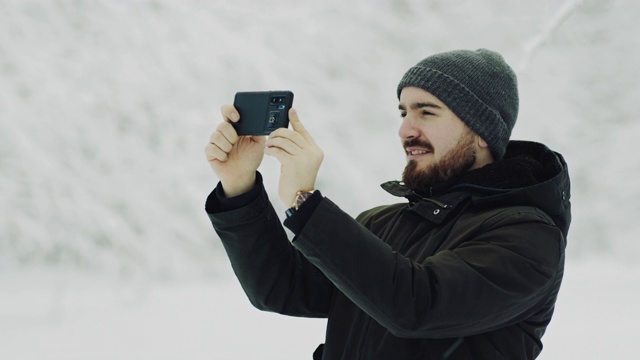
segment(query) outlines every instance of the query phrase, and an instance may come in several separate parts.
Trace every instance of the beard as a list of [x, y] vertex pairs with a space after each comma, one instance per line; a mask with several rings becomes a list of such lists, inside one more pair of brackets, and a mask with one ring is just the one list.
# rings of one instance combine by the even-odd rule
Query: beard
[[[474, 134], [470, 129], [465, 129], [454, 148], [449, 151], [437, 162], [429, 165], [423, 169], [418, 169], [418, 163], [414, 160], [410, 160], [407, 164], [403, 172], [402, 177], [405, 186], [417, 193], [422, 194], [429, 194], [432, 186], [455, 178], [465, 173], [471, 169], [477, 159], [476, 150], [474, 146], [475, 138]], [[412, 146], [421, 146], [425, 148], [433, 150], [431, 144], [416, 140], [404, 142], [405, 148]]]

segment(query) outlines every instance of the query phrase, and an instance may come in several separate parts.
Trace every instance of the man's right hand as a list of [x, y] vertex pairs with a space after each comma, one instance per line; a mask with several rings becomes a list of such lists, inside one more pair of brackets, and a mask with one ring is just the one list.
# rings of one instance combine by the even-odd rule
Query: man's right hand
[[256, 177], [256, 171], [264, 156], [265, 136], [238, 136], [231, 122], [239, 121], [239, 113], [231, 104], [221, 106], [221, 110], [224, 120], [217, 126], [216, 131], [211, 134], [209, 142], [205, 148], [206, 157], [211, 167], [220, 180], [226, 197], [233, 197], [249, 191], [254, 185]]

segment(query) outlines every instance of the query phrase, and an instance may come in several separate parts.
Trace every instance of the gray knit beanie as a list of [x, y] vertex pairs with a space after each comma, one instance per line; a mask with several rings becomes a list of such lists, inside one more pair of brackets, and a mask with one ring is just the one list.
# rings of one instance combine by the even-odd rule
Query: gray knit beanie
[[407, 71], [399, 83], [397, 90], [398, 99], [404, 87], [415, 86], [431, 93], [444, 103], [472, 130], [487, 142], [495, 160], [500, 160], [503, 156], [517, 117], [519, 102], [516, 75], [500, 54], [486, 49], [480, 49], [475, 51], [459, 50], [437, 54], [426, 58]]

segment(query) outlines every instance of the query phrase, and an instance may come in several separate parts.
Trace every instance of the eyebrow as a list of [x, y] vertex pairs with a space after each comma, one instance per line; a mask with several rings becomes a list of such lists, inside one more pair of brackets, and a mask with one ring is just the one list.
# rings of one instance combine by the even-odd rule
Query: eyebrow
[[[413, 110], [424, 108], [427, 108], [442, 109], [442, 107], [434, 103], [430, 102], [418, 102], [416, 103], [412, 103], [409, 107]], [[401, 104], [399, 104], [398, 107], [399, 110], [406, 110], [404, 106]]]

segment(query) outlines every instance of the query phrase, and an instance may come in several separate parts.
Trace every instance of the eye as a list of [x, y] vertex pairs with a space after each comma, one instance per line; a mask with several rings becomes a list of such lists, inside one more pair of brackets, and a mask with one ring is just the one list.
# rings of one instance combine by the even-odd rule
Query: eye
[[406, 116], [407, 112], [405, 111], [401, 111], [400, 114], [401, 118], [404, 118]]
[[427, 116], [434, 115], [434, 114], [428, 111], [424, 110], [422, 112], [422, 116]]

